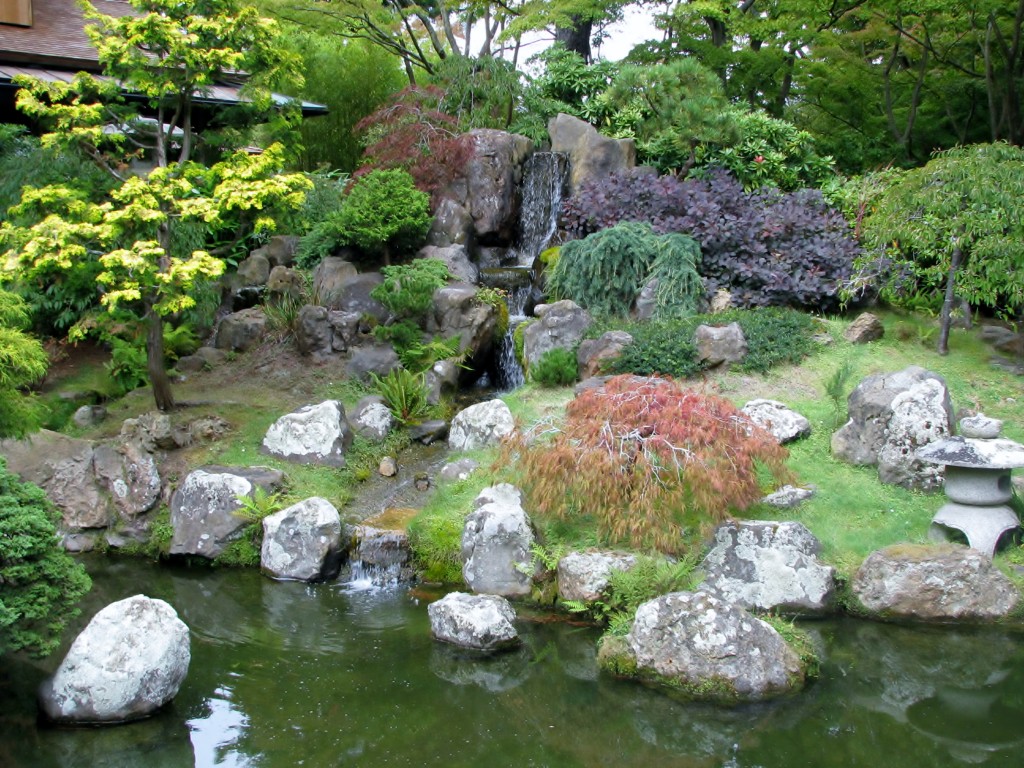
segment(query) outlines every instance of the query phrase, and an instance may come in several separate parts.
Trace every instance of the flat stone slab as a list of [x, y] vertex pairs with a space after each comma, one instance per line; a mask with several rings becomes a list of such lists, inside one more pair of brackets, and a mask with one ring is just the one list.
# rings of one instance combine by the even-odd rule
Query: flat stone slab
[[1024, 446], [1009, 439], [980, 439], [955, 436], [925, 446], [917, 450], [917, 456], [920, 460], [935, 464], [968, 468], [991, 469], [1002, 469], [1006, 470], [1024, 467]]

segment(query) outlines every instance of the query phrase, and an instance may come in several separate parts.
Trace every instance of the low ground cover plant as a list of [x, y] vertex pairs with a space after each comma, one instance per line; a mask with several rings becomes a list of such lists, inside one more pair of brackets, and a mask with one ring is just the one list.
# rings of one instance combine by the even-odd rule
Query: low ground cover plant
[[784, 482], [789, 475], [784, 465], [787, 452], [769, 434], [752, 426], [726, 399], [688, 389], [669, 379], [617, 376], [600, 388], [586, 391], [568, 404], [564, 421], [543, 437], [527, 432], [507, 442], [497, 465], [511, 466], [534, 514], [542, 521], [554, 519], [594, 526], [602, 543], [678, 554], [686, 549], [687, 537], [762, 498], [761, 479]]
[[[736, 310], [710, 315], [699, 315], [673, 320], [637, 322], [618, 326], [632, 335], [635, 341], [625, 348], [621, 356], [610, 363], [607, 373], [644, 375], [661, 374], [678, 378], [697, 376], [707, 365], [698, 360], [694, 332], [700, 324], [723, 325], [738, 322], [747, 341], [747, 357], [734, 368], [748, 373], [763, 373], [780, 364], [798, 363], [814, 350], [815, 321], [811, 316], [795, 310], [780, 308], [764, 308], [755, 310]], [[589, 335], [596, 336], [608, 328], [603, 325], [593, 327]]]

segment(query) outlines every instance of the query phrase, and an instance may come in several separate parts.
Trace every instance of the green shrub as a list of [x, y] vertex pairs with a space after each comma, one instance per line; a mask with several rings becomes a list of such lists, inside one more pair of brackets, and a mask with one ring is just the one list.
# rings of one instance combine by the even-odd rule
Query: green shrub
[[531, 380], [544, 387], [556, 387], [567, 386], [574, 383], [578, 376], [578, 367], [576, 355], [573, 351], [562, 348], [555, 348], [543, 354], [540, 358], [530, 369], [529, 373]]
[[21, 298], [7, 291], [0, 290], [0, 437], [20, 436], [38, 426], [41, 414], [34, 398], [24, 392], [24, 388], [42, 378], [47, 368], [47, 356], [40, 342], [22, 331], [28, 324], [27, 306]]
[[426, 506], [408, 525], [408, 535], [414, 562], [422, 579], [429, 582], [451, 584], [462, 583], [461, 539], [466, 515], [472, 510], [473, 500], [486, 482], [482, 479], [471, 478], [467, 480], [440, 484]]
[[23, 483], [7, 469], [6, 460], [0, 457], [0, 654], [22, 650], [38, 657], [51, 653], [59, 644], [61, 634], [68, 622], [78, 614], [76, 603], [91, 588], [91, 581], [83, 568], [64, 552], [59, 543], [54, 523], [57, 516], [42, 490], [31, 484]]
[[399, 319], [422, 319], [431, 307], [434, 292], [445, 285], [450, 278], [450, 273], [446, 263], [437, 259], [426, 259], [422, 258], [403, 265], [387, 266], [380, 270], [385, 280], [371, 291], [371, 297], [378, 301], [386, 307]]

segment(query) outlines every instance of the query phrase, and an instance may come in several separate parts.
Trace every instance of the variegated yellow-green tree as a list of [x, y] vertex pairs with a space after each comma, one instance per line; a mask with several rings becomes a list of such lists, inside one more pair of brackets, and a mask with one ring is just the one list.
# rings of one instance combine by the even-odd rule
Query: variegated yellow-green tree
[[[118, 182], [113, 191], [99, 200], [69, 184], [27, 190], [0, 232], [6, 255], [6, 268], [25, 272], [70, 270], [77, 260], [98, 259], [98, 280], [103, 307], [136, 312], [146, 323], [147, 366], [157, 406], [164, 411], [175, 406], [163, 352], [163, 318], [193, 304], [192, 291], [199, 281], [214, 278], [223, 271], [224, 263], [205, 249], [183, 248], [174, 237], [181, 222], [200, 222], [208, 232], [273, 229], [273, 210], [300, 205], [309, 183], [302, 175], [282, 173], [286, 151], [275, 143], [259, 154], [225, 150], [225, 142], [245, 140], [242, 132], [220, 131], [208, 142], [197, 128], [202, 100], [215, 84], [244, 77], [243, 103], [249, 122], [277, 123], [284, 119], [269, 87], [283, 78], [300, 79], [293, 59], [275, 44], [276, 24], [235, 0], [130, 0], [136, 14], [119, 18], [105, 16], [83, 1], [89, 37], [99, 54], [106, 79], [79, 73], [71, 84], [22, 80], [18, 107], [51, 129], [42, 139], [44, 145], [74, 145]], [[198, 155], [216, 160], [210, 166], [195, 161]]]

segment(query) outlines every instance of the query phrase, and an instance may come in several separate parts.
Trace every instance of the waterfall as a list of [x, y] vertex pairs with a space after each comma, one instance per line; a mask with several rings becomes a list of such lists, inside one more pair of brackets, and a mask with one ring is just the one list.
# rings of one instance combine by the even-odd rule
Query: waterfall
[[547, 245], [555, 232], [560, 211], [568, 167], [567, 157], [564, 153], [534, 152], [524, 164], [521, 191], [521, 209], [517, 242], [513, 250], [509, 252], [508, 263], [532, 269], [537, 258]]
[[538, 258], [550, 241], [556, 230], [568, 168], [567, 158], [563, 153], [537, 152], [530, 156], [524, 164], [521, 188], [521, 210], [516, 244], [503, 260], [504, 268], [481, 270], [480, 283], [501, 289], [505, 293], [509, 314], [509, 326], [495, 353], [492, 374], [492, 383], [497, 389], [506, 391], [524, 384], [525, 375], [515, 355], [513, 335], [516, 327], [525, 320], [534, 286]]
[[404, 531], [381, 530], [368, 526], [357, 526], [355, 531], [356, 545], [352, 553], [350, 565], [350, 575], [347, 585], [350, 590], [359, 591], [368, 589], [392, 587], [411, 580], [410, 557], [408, 538]]

